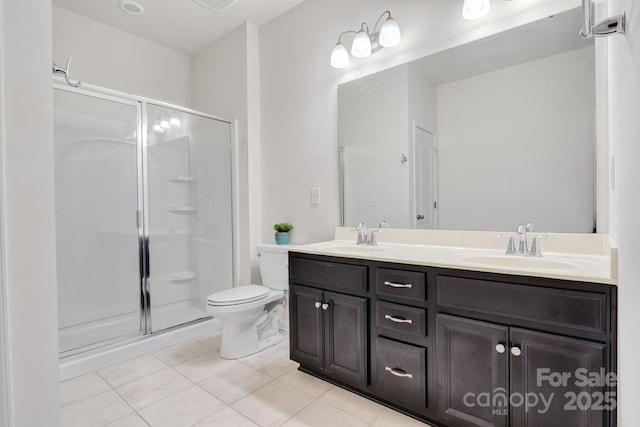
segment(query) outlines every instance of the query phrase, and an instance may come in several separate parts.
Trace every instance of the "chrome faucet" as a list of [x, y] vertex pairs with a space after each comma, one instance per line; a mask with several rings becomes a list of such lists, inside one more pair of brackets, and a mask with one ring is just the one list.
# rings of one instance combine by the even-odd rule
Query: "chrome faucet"
[[376, 234], [378, 233], [382, 233], [385, 228], [389, 228], [389, 224], [386, 220], [382, 220], [379, 225], [378, 230], [372, 230], [369, 236], [368, 244], [371, 246], [377, 246], [377, 241]]
[[526, 224], [519, 224], [516, 229], [516, 233], [519, 237], [518, 249], [516, 250], [513, 236], [505, 235], [498, 235], [502, 237], [509, 237], [506, 253], [508, 255], [520, 255], [541, 257], [542, 255], [540, 250], [538, 240], [547, 238], [544, 235], [533, 237], [530, 249], [529, 247], [527, 237], [527, 233], [534, 231], [534, 225], [531, 221]]
[[356, 245], [364, 245], [377, 246], [376, 233], [382, 233], [385, 228], [389, 228], [387, 221], [383, 220], [379, 225], [378, 230], [373, 230], [369, 233], [366, 225], [364, 222], [360, 222], [353, 231], [357, 231], [357, 236]]
[[365, 245], [369, 244], [368, 228], [364, 222], [360, 222], [356, 227], [354, 231], [358, 232], [357, 233], [357, 239], [356, 244], [359, 245]]

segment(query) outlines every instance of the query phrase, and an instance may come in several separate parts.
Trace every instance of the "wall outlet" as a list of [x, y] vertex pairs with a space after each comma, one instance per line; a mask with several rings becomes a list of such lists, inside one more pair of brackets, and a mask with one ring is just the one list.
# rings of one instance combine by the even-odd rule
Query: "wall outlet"
[[320, 203], [320, 188], [314, 187], [315, 188], [311, 188], [311, 205], [319, 205]]

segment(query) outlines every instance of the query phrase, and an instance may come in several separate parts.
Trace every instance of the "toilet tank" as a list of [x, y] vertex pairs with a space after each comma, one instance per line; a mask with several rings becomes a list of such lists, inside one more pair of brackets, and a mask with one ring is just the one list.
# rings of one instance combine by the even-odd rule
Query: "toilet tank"
[[263, 285], [276, 290], [288, 290], [288, 252], [294, 245], [260, 244], [257, 248], [260, 272], [262, 277]]

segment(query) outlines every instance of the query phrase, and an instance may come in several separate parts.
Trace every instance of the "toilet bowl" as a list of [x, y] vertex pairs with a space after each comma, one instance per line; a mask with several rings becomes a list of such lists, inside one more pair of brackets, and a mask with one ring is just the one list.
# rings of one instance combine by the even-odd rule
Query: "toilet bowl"
[[288, 250], [292, 245], [265, 245], [257, 245], [261, 275], [265, 286], [255, 284], [245, 285], [217, 292], [207, 297], [207, 312], [222, 322], [223, 328], [220, 352], [221, 357], [227, 359], [236, 359], [256, 353], [283, 340], [278, 325], [284, 309], [285, 292], [288, 288]]

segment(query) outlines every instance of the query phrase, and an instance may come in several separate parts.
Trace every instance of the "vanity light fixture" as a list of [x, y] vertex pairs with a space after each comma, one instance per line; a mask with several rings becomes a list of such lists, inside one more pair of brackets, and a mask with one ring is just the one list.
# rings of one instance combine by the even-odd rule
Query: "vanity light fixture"
[[473, 20], [478, 19], [486, 15], [491, 10], [490, 0], [465, 0], [463, 6], [462, 15], [464, 19], [469, 20]]
[[181, 116], [177, 112], [173, 112], [169, 114], [164, 112], [155, 120], [153, 125], [152, 130], [157, 133], [163, 133], [166, 131], [176, 129], [180, 129], [182, 125]]
[[[365, 58], [384, 47], [392, 47], [398, 45], [401, 40], [401, 33], [398, 25], [391, 15], [389, 11], [385, 11], [378, 19], [371, 32], [368, 26], [364, 21], [358, 31], [349, 30], [344, 32], [340, 35], [337, 43], [334, 47], [331, 54], [331, 66], [335, 68], [344, 68], [348, 66], [350, 61], [349, 56], [349, 52], [341, 40], [345, 34], [355, 34], [354, 38], [351, 45], [351, 56], [358, 58]], [[381, 22], [383, 22], [378, 31], [375, 30]], [[386, 16], [384, 23], [382, 20]]]
[[181, 119], [179, 114], [175, 112], [174, 112], [169, 115], [169, 123], [172, 128], [180, 128], [182, 123], [181, 124]]

